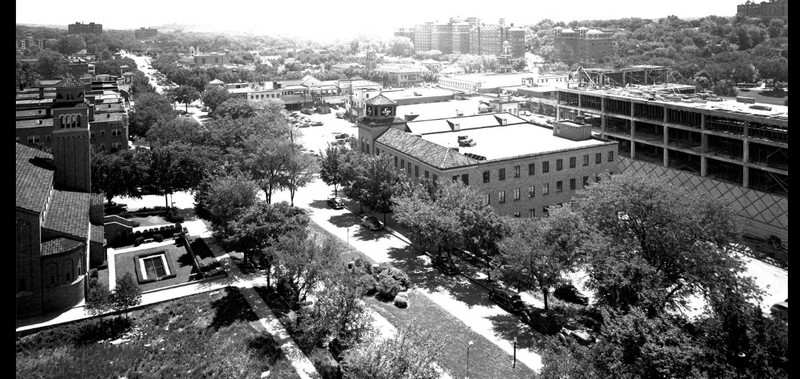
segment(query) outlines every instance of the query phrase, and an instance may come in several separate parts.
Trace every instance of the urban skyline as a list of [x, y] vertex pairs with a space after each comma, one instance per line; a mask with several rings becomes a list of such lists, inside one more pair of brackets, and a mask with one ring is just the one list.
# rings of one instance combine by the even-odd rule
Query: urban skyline
[[345, 40], [362, 36], [390, 39], [396, 29], [426, 22], [446, 22], [452, 17], [479, 17], [484, 23], [495, 23], [503, 17], [508, 24], [531, 25], [545, 19], [563, 22], [637, 17], [642, 18], [658, 18], [675, 15], [681, 18], [699, 18], [711, 15], [727, 17], [736, 15], [736, 6], [745, 2], [741, 0], [718, 0], [699, 2], [684, 0], [649, 4], [645, 7], [633, 0], [615, 0], [599, 6], [588, 0], [577, 0], [568, 7], [560, 7], [556, 4], [539, 0], [533, 1], [511, 0], [498, 7], [486, 7], [484, 2], [471, 1], [455, 3], [412, 0], [399, 4], [385, 17], [385, 8], [375, 6], [372, 1], [358, 0], [339, 7], [317, 0], [306, 1], [301, 9], [291, 3], [271, 3], [253, 8], [252, 4], [238, 0], [227, 2], [225, 7], [210, 1], [164, 3], [151, 0], [143, 0], [135, 7], [124, 7], [113, 13], [106, 7], [83, 9], [71, 7], [66, 3], [49, 0], [33, 3], [16, 0], [16, 22], [22, 24], [51, 25], [66, 25], [77, 22], [86, 23], [93, 22], [103, 24], [104, 30], [135, 29], [173, 24], [205, 26], [208, 32], [236, 32], [304, 38], [321, 41]]

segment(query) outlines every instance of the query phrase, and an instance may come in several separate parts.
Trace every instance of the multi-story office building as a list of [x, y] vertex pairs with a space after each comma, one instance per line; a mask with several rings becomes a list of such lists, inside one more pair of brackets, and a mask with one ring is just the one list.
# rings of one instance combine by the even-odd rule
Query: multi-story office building
[[545, 215], [549, 206], [569, 202], [576, 192], [597, 179], [601, 172], [617, 172], [617, 142], [592, 136], [591, 126], [572, 122], [559, 123], [552, 129], [531, 124], [509, 113], [497, 113], [419, 121], [407, 121], [396, 116], [396, 104], [382, 94], [367, 101], [366, 115], [358, 119], [358, 147], [365, 154], [387, 154], [395, 161], [395, 167], [413, 179], [459, 180], [481, 192], [485, 203], [491, 205], [498, 214], [520, 217], [535, 217]]
[[597, 86], [559, 88], [557, 96], [558, 119], [591, 120], [600, 136], [619, 142], [620, 168], [669, 178], [673, 184], [682, 185], [729, 199], [733, 208], [745, 222], [746, 234], [765, 239], [779, 239], [784, 246], [788, 246], [788, 107], [755, 103], [752, 98], [723, 99], [716, 97], [694, 95], [692, 86], [658, 84], [610, 88]]
[[[511, 44], [513, 58], [524, 57], [525, 47], [525, 34], [524, 29], [512, 25], [506, 26], [504, 20], [500, 18], [500, 23], [492, 25], [480, 23], [480, 18], [470, 17], [465, 19], [451, 18], [448, 23], [435, 24], [430, 22], [416, 26], [413, 30], [413, 37], [415, 51], [439, 50], [445, 53], [451, 53], [485, 55], [498, 55], [502, 53], [502, 43], [507, 41]], [[409, 36], [408, 28], [395, 31], [395, 36]]]
[[611, 37], [611, 33], [607, 33], [597, 29], [591, 29], [584, 27], [578, 28], [577, 31], [572, 29], [558, 27], [554, 29], [554, 52], [556, 59], [570, 65], [574, 63], [595, 63], [614, 54], [613, 43]]
[[135, 38], [138, 40], [155, 39], [158, 33], [156, 28], [148, 28], [140, 27], [139, 29], [135, 30]]
[[426, 23], [418, 25], [414, 28], [414, 45], [415, 51], [428, 51], [432, 49], [432, 42], [433, 22], [426, 22]]
[[453, 52], [453, 24], [434, 24], [431, 33], [431, 50], [438, 50], [445, 54], [449, 54]]
[[465, 22], [460, 22], [452, 24], [452, 53], [459, 54], [468, 54], [470, 51], [470, 31], [471, 27], [469, 23]]
[[748, 1], [737, 6], [737, 16], [754, 17], [775, 17], [784, 18], [788, 17], [788, 0], [775, 0], [763, 1], [759, 3], [749, 0]]
[[513, 26], [507, 29], [507, 38], [504, 42], [509, 42], [511, 49], [511, 54], [512, 58], [524, 58], [526, 49], [525, 40], [525, 30], [521, 28]]
[[411, 27], [413, 28], [401, 28], [395, 31], [394, 36], [397, 37], [402, 37], [409, 38], [412, 42], [412, 44], [415, 40], [415, 28]]
[[83, 24], [79, 22], [74, 23], [76, 24], [68, 24], [68, 34], [102, 34], [103, 30], [102, 29], [102, 24], [98, 24], [91, 22], [88, 24]]

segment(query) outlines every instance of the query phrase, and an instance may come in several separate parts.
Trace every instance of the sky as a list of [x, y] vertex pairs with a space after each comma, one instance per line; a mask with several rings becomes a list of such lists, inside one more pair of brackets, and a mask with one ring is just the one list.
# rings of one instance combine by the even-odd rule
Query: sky
[[101, 6], [81, 7], [65, 0], [16, 0], [16, 23], [47, 25], [66, 25], [77, 22], [86, 23], [93, 22], [103, 24], [104, 29], [133, 29], [171, 24], [191, 24], [207, 26], [209, 31], [230, 30], [246, 31], [257, 34], [292, 36], [321, 41], [350, 40], [360, 35], [390, 39], [397, 28], [410, 27], [428, 21], [446, 22], [451, 17], [479, 17], [483, 23], [496, 24], [501, 17], [516, 25], [534, 24], [543, 19], [565, 22], [596, 19], [643, 18], [659, 18], [674, 14], [680, 18], [698, 18], [711, 15], [728, 17], [736, 14], [736, 6], [746, 0], [680, 0], [658, 1], [634, 0], [575, 0], [559, 1], [551, 0], [451, 1], [429, 0], [350, 0], [346, 1], [314, 0], [275, 0], [261, 1], [227, 0], [223, 1], [197, 0], [192, 1], [178, 0], [143, 0], [127, 3], [105, 3]]

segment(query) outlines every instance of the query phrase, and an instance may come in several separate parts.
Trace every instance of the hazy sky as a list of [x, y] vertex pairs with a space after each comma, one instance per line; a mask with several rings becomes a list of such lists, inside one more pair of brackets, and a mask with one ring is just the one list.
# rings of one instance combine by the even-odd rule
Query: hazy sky
[[517, 25], [533, 24], [546, 18], [558, 21], [597, 19], [614, 19], [630, 17], [657, 18], [675, 15], [681, 18], [696, 18], [710, 15], [733, 16], [736, 12], [736, 6], [746, 0], [677, 0], [659, 1], [637, 0], [565, 0], [482, 0], [443, 1], [437, 0], [349, 0], [345, 1], [313, 0], [278, 0], [256, 1], [232, 0], [176, 0], [143, 0], [127, 3], [114, 3], [110, 2], [82, 5], [62, 0], [16, 0], [16, 23], [66, 25], [77, 22], [87, 23], [92, 22], [103, 24], [104, 29], [135, 29], [141, 27], [154, 27], [171, 23], [209, 25], [224, 29], [248, 30], [254, 33], [293, 35], [317, 40], [350, 39], [360, 34], [390, 38], [395, 28], [412, 26], [427, 21], [446, 21], [452, 16], [479, 17], [484, 23], [496, 23], [501, 16], [508, 22]]

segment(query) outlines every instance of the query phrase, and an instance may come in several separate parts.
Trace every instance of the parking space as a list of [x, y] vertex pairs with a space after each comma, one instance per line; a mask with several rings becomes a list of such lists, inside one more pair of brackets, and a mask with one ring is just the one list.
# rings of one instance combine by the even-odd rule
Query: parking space
[[322, 126], [311, 126], [298, 128], [302, 135], [302, 143], [304, 147], [315, 152], [324, 151], [327, 147], [329, 143], [335, 143], [337, 135], [345, 133], [351, 136], [357, 135], [357, 128], [356, 124], [343, 119], [336, 118], [335, 114], [337, 110], [332, 110], [331, 113], [325, 114], [313, 113], [310, 115], [305, 115], [311, 122], [322, 121]]

